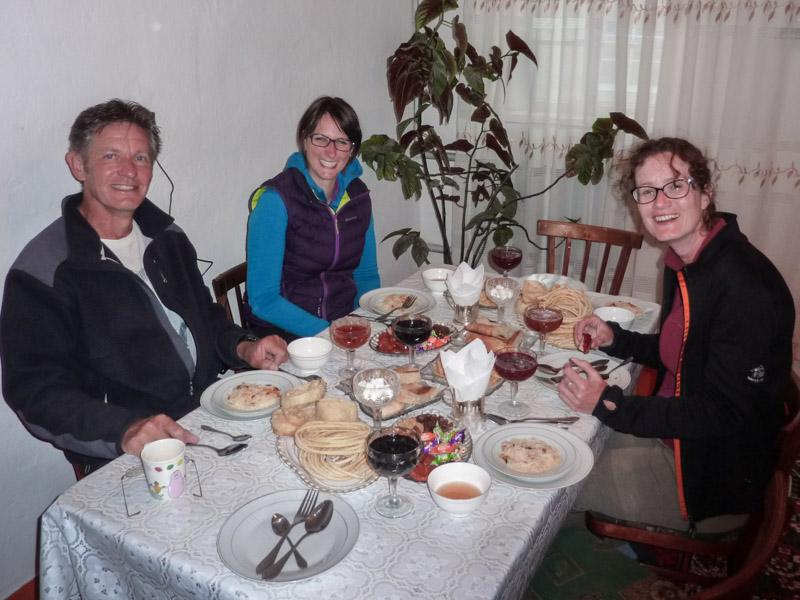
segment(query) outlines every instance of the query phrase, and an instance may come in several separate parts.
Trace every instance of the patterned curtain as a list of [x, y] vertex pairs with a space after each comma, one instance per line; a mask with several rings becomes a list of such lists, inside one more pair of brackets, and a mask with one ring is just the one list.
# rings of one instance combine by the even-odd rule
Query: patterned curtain
[[[800, 0], [643, 0], [471, 0], [463, 8], [471, 43], [484, 53], [493, 45], [503, 46], [504, 34], [510, 29], [526, 41], [537, 57], [538, 68], [521, 60], [508, 86], [497, 85], [489, 92], [518, 148], [514, 157], [520, 165], [515, 184], [526, 195], [544, 189], [563, 169], [563, 154], [596, 119], [613, 111], [623, 112], [640, 122], [652, 137], [667, 135], [687, 138], [700, 147], [715, 163], [718, 209], [738, 214], [741, 230], [777, 265], [791, 288], [797, 309], [800, 297], [800, 167]], [[641, 229], [632, 202], [613, 197], [607, 177], [599, 185], [586, 187], [568, 179], [543, 196], [528, 200], [520, 216], [534, 240], [537, 219], [579, 219], [583, 223], [627, 229]], [[628, 267], [622, 293], [658, 301], [663, 247], [649, 238]], [[534, 249], [526, 253], [526, 272], [544, 270], [544, 253]], [[795, 367], [800, 366], [800, 323], [795, 324]], [[468, 135], [467, 111], [459, 115], [459, 129]], [[627, 137], [618, 141], [618, 150], [636, 141]]]

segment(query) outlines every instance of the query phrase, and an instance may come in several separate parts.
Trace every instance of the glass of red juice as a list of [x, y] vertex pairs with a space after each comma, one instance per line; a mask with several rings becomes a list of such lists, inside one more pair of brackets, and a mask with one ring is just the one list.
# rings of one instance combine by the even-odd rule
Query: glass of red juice
[[430, 337], [433, 323], [431, 319], [425, 315], [421, 314], [410, 314], [398, 316], [392, 321], [392, 330], [394, 337], [408, 348], [409, 366], [416, 366], [416, 347], [426, 341]]
[[332, 322], [330, 326], [330, 337], [332, 342], [336, 345], [346, 350], [347, 356], [347, 366], [338, 373], [344, 378], [352, 378], [359, 370], [355, 365], [355, 350], [368, 342], [371, 334], [371, 326], [369, 321], [363, 317], [353, 316], [345, 316]]
[[420, 460], [422, 452], [422, 446], [418, 432], [414, 430], [394, 427], [374, 430], [367, 439], [367, 461], [376, 472], [388, 478], [389, 488], [389, 493], [379, 498], [375, 506], [378, 513], [385, 517], [394, 518], [406, 515], [412, 511], [412, 501], [408, 498], [397, 493], [397, 477], [406, 475], [416, 467]]
[[519, 418], [529, 415], [530, 407], [519, 402], [517, 398], [519, 382], [529, 379], [535, 372], [538, 365], [537, 354], [532, 350], [515, 347], [505, 347], [497, 352], [494, 367], [498, 374], [508, 381], [510, 386], [510, 399], [500, 404], [498, 408], [502, 416], [513, 418]]
[[496, 266], [503, 270], [503, 276], [508, 277], [509, 271], [517, 266], [521, 263], [523, 256], [522, 249], [512, 246], [496, 246], [490, 253], [491, 258]]
[[554, 309], [533, 307], [528, 307], [525, 311], [523, 316], [526, 326], [539, 334], [539, 351], [544, 352], [547, 333], [557, 330], [561, 325], [563, 321], [563, 314], [559, 311]]

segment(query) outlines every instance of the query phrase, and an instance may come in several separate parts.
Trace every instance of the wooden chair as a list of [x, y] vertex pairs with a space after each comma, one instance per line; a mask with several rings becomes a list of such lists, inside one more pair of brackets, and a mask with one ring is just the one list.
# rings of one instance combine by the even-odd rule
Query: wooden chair
[[[753, 518], [736, 539], [721, 541], [689, 537], [687, 533], [620, 522], [613, 522], [596, 513], [586, 512], [586, 527], [598, 536], [641, 543], [682, 553], [681, 570], [674, 570], [645, 565], [658, 574], [672, 579], [695, 581], [709, 586], [691, 597], [701, 600], [729, 600], [746, 597], [782, 536], [788, 517], [788, 498], [791, 473], [800, 453], [800, 391], [797, 377], [793, 376], [789, 392], [786, 399], [787, 421], [780, 432], [778, 463], [765, 492], [765, 503], [763, 513]], [[687, 572], [691, 556], [696, 554], [706, 556], [721, 556], [727, 559], [729, 576], [723, 580], [693, 575]]]
[[212, 287], [217, 303], [221, 305], [226, 311], [227, 315], [230, 320], [235, 322], [228, 296], [228, 293], [233, 289], [239, 314], [240, 325], [245, 328], [250, 328], [251, 324], [245, 319], [243, 287], [246, 281], [247, 269], [247, 262], [245, 261], [223, 272], [212, 280]]
[[618, 296], [632, 250], [642, 248], [643, 234], [628, 231], [596, 226], [557, 221], [539, 220], [537, 229], [539, 235], [548, 236], [547, 249], [547, 273], [555, 273], [556, 245], [556, 238], [565, 238], [565, 245], [561, 275], [568, 276], [572, 244], [574, 240], [584, 240], [585, 244], [581, 269], [580, 281], [585, 283], [592, 243], [605, 244], [596, 284], [594, 291], [600, 292], [603, 282], [612, 246], [620, 246], [620, 252], [613, 278], [607, 293]]

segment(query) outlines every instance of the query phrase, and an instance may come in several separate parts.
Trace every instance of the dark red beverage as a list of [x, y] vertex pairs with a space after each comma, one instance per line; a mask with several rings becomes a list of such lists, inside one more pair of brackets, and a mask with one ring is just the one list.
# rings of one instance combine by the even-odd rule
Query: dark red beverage
[[405, 319], [396, 319], [392, 326], [394, 335], [399, 341], [408, 346], [417, 346], [429, 338], [432, 330], [432, 324], [429, 318], [412, 318]]
[[563, 321], [563, 315], [558, 311], [545, 308], [528, 308], [524, 314], [524, 320], [526, 325], [532, 330], [541, 333], [548, 333], [557, 330], [561, 325]]
[[522, 260], [522, 250], [518, 248], [509, 246], [498, 246], [491, 251], [490, 255], [496, 265], [500, 268], [507, 272], [520, 264]]
[[536, 357], [534, 355], [518, 351], [511, 352], [502, 352], [497, 355], [494, 367], [498, 374], [504, 378], [511, 381], [524, 381], [530, 378], [535, 372], [538, 365]]
[[418, 440], [409, 435], [404, 435], [395, 431], [373, 439], [369, 444], [367, 450], [367, 459], [372, 468], [382, 475], [392, 477], [403, 476], [410, 472], [418, 464], [421, 454], [421, 448]]
[[359, 324], [343, 324], [335, 327], [332, 331], [333, 342], [338, 346], [349, 349], [354, 349], [363, 346], [369, 339], [371, 331], [369, 327]]

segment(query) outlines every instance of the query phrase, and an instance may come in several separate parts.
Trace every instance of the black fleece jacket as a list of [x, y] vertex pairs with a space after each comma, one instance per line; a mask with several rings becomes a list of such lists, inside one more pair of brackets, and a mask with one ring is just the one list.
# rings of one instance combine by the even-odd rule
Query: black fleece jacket
[[[615, 430], [643, 437], [675, 438], [679, 493], [686, 518], [696, 521], [716, 515], [750, 513], [761, 508], [763, 493], [776, 461], [777, 432], [785, 419], [784, 400], [791, 374], [794, 304], [787, 286], [774, 265], [741, 234], [733, 214], [720, 214], [726, 224], [701, 252], [697, 260], [678, 271], [665, 268], [661, 325], [671, 310], [677, 289], [682, 291], [686, 321], [675, 398], [624, 396], [618, 387], [608, 387], [601, 398], [615, 402], [616, 408], [610, 411], [601, 399], [592, 414]], [[602, 349], [615, 357], [633, 356], [635, 361], [658, 369], [658, 386], [666, 372], [659, 358], [658, 334], [647, 335], [622, 330], [614, 326], [614, 344]]]
[[32, 434], [62, 449], [72, 463], [99, 465], [121, 454], [121, 438], [129, 426], [138, 419], [162, 413], [177, 419], [198, 406], [200, 393], [227, 367], [245, 366], [236, 353], [236, 346], [245, 336], [244, 331], [227, 319], [223, 310], [213, 300], [197, 267], [195, 250], [185, 234], [173, 223], [173, 219], [146, 199], [133, 216], [145, 236], [152, 239], [145, 250], [143, 266], [162, 303], [182, 317], [193, 334], [197, 347], [197, 362], [193, 374], [179, 351], [173, 330], [151, 289], [140, 278], [120, 263], [77, 209], [83, 197], [81, 192], [63, 199], [62, 216], [44, 230], [24, 248], [7, 275], [0, 319], [0, 345], [4, 398]]

